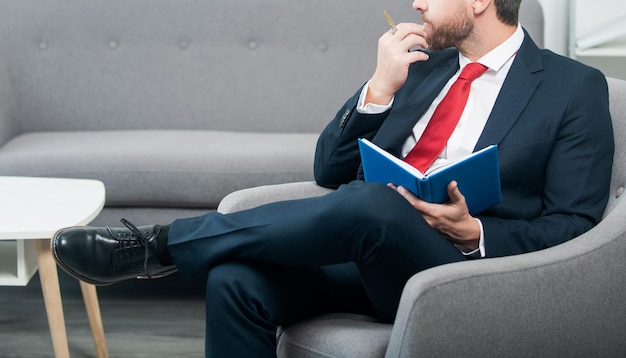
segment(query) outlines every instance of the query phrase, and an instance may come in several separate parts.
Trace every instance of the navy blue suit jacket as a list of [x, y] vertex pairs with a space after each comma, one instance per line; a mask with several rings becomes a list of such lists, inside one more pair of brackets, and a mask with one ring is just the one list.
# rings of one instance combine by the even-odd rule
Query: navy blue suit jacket
[[[599, 71], [546, 50], [539, 49], [526, 32], [524, 41], [514, 61], [475, 149], [480, 149], [492, 144], [498, 144], [503, 198], [502, 203], [478, 215], [483, 224], [485, 235], [485, 249], [487, 257], [510, 255], [538, 250], [564, 242], [588, 230], [599, 221], [607, 201], [614, 148], [606, 79]], [[384, 113], [377, 115], [363, 115], [355, 110], [360, 90], [346, 102], [322, 133], [318, 141], [315, 162], [315, 177], [319, 185], [333, 188], [356, 179], [362, 179], [357, 137], [367, 138], [394, 154], [399, 155], [402, 145], [416, 123], [458, 68], [458, 52], [455, 48], [432, 53], [428, 61], [412, 64], [406, 84], [396, 93], [393, 107]]]

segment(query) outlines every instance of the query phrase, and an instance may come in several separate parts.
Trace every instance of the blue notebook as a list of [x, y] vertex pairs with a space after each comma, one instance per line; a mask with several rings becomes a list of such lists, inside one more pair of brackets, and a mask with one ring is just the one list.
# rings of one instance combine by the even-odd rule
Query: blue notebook
[[392, 155], [366, 139], [359, 139], [359, 144], [365, 180], [369, 182], [391, 183], [404, 187], [423, 200], [434, 203], [443, 203], [449, 201], [447, 193], [447, 186], [453, 180], [457, 181], [459, 189], [466, 199], [470, 214], [474, 215], [497, 204], [502, 201], [497, 145], [492, 145], [463, 158], [452, 161], [423, 173], [402, 160]]

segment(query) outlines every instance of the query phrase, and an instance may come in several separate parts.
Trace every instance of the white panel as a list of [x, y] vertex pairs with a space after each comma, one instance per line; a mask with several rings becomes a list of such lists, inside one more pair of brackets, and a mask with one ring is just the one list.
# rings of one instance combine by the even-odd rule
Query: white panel
[[626, 1], [622, 0], [576, 0], [576, 29], [577, 37], [586, 36], [590, 34], [602, 32], [606, 30], [607, 24], [611, 24], [616, 22], [620, 22], [626, 26], [624, 22], [626, 18]]

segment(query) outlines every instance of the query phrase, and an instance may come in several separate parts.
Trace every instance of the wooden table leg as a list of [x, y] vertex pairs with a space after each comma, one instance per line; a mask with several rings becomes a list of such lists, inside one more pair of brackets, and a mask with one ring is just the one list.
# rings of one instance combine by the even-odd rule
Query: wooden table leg
[[61, 297], [57, 268], [56, 263], [52, 256], [49, 239], [41, 239], [36, 241], [37, 260], [39, 267], [39, 273], [44, 300], [55, 357], [59, 358], [64, 357], [69, 357], [69, 351]]
[[107, 358], [108, 354], [101, 316], [98, 298], [95, 286], [84, 282], [80, 281], [80, 285], [91, 329], [98, 358]]

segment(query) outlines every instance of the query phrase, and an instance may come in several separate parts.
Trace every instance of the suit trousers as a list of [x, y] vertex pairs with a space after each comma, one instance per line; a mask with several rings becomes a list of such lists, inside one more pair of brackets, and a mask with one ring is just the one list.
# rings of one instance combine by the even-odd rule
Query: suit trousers
[[405, 282], [417, 272], [442, 264], [467, 260], [456, 247], [428, 225], [419, 213], [398, 192], [382, 184], [353, 181], [324, 196], [297, 200], [277, 202], [226, 215], [214, 212], [196, 218], [180, 219], [172, 223], [169, 230], [168, 249], [180, 273], [190, 279], [207, 273], [207, 294], [206, 355], [212, 357], [275, 356], [277, 326], [284, 326], [315, 315], [334, 312], [352, 312], [369, 314], [384, 322], [393, 322]]

